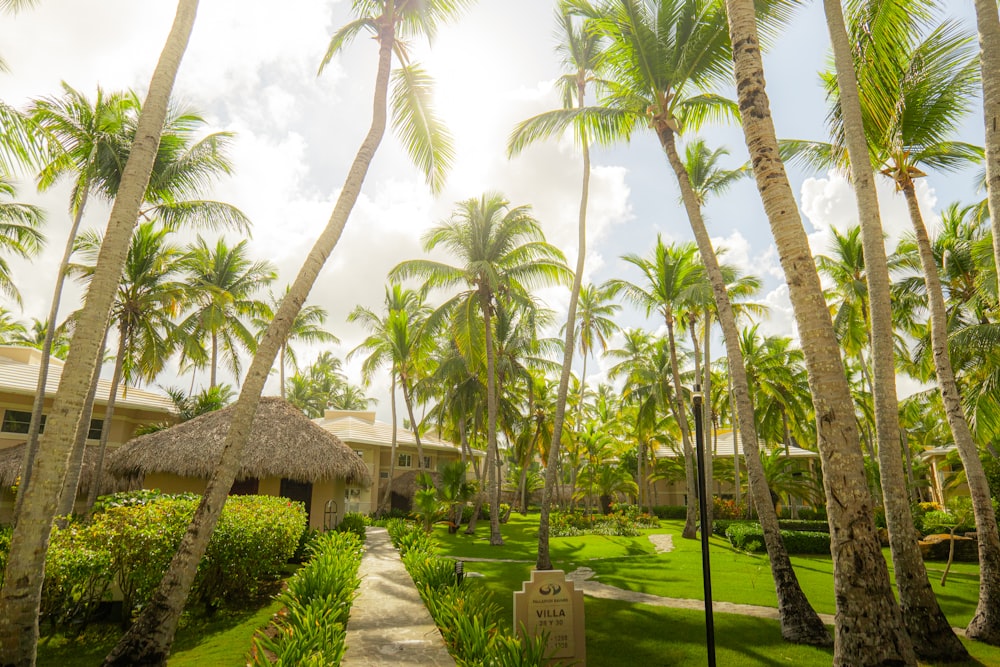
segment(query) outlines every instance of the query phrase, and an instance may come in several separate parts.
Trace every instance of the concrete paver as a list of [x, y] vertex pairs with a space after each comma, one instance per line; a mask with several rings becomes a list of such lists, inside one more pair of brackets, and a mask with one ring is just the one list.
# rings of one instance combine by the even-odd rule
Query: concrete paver
[[447, 650], [440, 634], [384, 528], [369, 527], [366, 531], [365, 553], [359, 570], [360, 584], [358, 597], [354, 600], [348, 622], [346, 638], [347, 649], [341, 665], [356, 667], [372, 667], [390, 665], [418, 665], [430, 667], [454, 667], [456, 663]]

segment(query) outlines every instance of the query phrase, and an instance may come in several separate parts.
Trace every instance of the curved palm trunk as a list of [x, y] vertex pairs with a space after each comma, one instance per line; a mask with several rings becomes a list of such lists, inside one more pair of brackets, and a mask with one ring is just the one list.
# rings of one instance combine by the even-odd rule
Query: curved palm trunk
[[221, 460], [209, 482], [202, 500], [173, 560], [159, 587], [138, 619], [104, 661], [107, 666], [163, 665], [169, 652], [181, 613], [200, 562], [234, 479], [263, 388], [282, 341], [286, 339], [298, 313], [327, 258], [340, 238], [348, 217], [359, 195], [368, 169], [385, 131], [388, 82], [390, 73], [394, 27], [391, 23], [382, 23], [379, 35], [379, 57], [374, 97], [372, 124], [356, 155], [330, 218], [305, 260], [294, 282], [282, 301], [253, 358], [233, 413]]
[[991, 223], [995, 264], [998, 269], [998, 281], [1000, 281], [1000, 19], [996, 3], [992, 0], [975, 0], [977, 27], [979, 34], [981, 71], [983, 92], [983, 106], [985, 129], [986, 172], [988, 204]]
[[0, 599], [0, 665], [33, 666], [38, 636], [37, 622], [45, 557], [53, 518], [74, 433], [84, 409], [85, 399], [94, 368], [99, 364], [101, 343], [156, 153], [173, 83], [195, 19], [198, 0], [180, 0], [175, 20], [151, 80], [148, 94], [140, 116], [134, 143], [125, 167], [87, 299], [78, 321], [45, 437], [41, 440], [32, 471], [33, 483], [25, 492], [21, 515], [14, 531]]
[[25, 454], [21, 467], [22, 476], [13, 516], [13, 523], [16, 524], [19, 516], [25, 491], [30, 484], [33, 465], [38, 448], [39, 436], [52, 348], [54, 343], [57, 317], [70, 260], [74, 249], [75, 241], [89, 195], [90, 182], [88, 178], [84, 184], [81, 200], [74, 216], [58, 271], [48, 318], [48, 325], [42, 347], [35, 395], [34, 397]]
[[1000, 536], [987, 482], [977, 448], [964, 413], [949, 354], [946, 307], [929, 237], [922, 218], [912, 182], [907, 182], [903, 188], [915, 233], [922, 268], [924, 272], [930, 317], [931, 343], [939, 389], [945, 409], [946, 416], [967, 477], [976, 523], [980, 565], [980, 583], [977, 610], [965, 631], [969, 638], [1000, 645]]
[[730, 408], [732, 412], [731, 417], [731, 426], [733, 435], [734, 451], [733, 457], [734, 465], [735, 493], [735, 502], [738, 507], [741, 503], [742, 496], [741, 483], [740, 458], [739, 457], [741, 434], [739, 413], [734, 394], [731, 371], [728, 380], [728, 388]]
[[687, 419], [687, 413], [684, 407], [682, 388], [680, 382], [680, 373], [675, 344], [673, 316], [669, 311], [665, 316], [668, 334], [672, 378], [674, 393], [672, 404], [674, 415], [681, 431], [685, 463], [685, 475], [687, 496], [685, 524], [681, 536], [687, 539], [693, 539], [697, 537], [698, 504], [696, 479], [693, 464], [694, 454], [692, 450], [689, 425]]
[[217, 371], [218, 349], [218, 341], [217, 334], [214, 330], [211, 335], [211, 349], [210, 376], [210, 388], [214, 388], [217, 384]]
[[286, 382], [285, 373], [286, 353], [287, 343], [281, 346], [279, 360], [279, 379], [280, 387], [279, 394], [282, 399], [286, 399], [285, 380]]
[[[395, 389], [396, 385], [396, 373], [393, 371], [391, 379], [391, 407], [392, 437], [390, 455], [390, 464], [389, 475], [379, 509], [381, 511], [387, 511], [390, 506], [390, 501], [391, 485], [394, 478], [397, 453], [397, 431], [398, 427]], [[376, 473], [380, 467], [376, 464]]]
[[871, 496], [867, 487], [853, 407], [832, 323], [794, 197], [780, 158], [767, 96], [753, 0], [726, 0], [738, 98], [746, 142], [758, 188], [771, 226], [789, 288], [791, 300], [806, 362], [817, 420], [818, 444], [823, 467], [834, 569], [834, 587], [837, 604], [834, 665], [856, 667], [860, 665], [917, 664], [891, 586], [875, 528]]
[[686, 170], [676, 150], [673, 133], [668, 130], [663, 142], [668, 158], [678, 180], [685, 206], [712, 289], [719, 321], [722, 328], [736, 409], [751, 494], [757, 507], [778, 600], [780, 621], [783, 638], [791, 642], [816, 645], [828, 645], [832, 642], [829, 633], [801, 589], [783, 541], [760, 457], [749, 385], [743, 358], [739, 345], [739, 330], [719, 264]]
[[873, 395], [879, 466], [885, 514], [903, 622], [918, 658], [929, 661], [955, 661], [967, 659], [968, 653], [946, 619], [931, 587], [921, 553], [909, 506], [900, 447], [899, 409], [896, 388], [895, 361], [889, 275], [878, 202], [861, 111], [860, 98], [851, 48], [840, 1], [824, 0], [824, 7], [834, 52], [842, 116], [854, 190], [858, 207], [863, 248], [870, 324], [866, 329], [871, 350], [872, 373], [868, 375], [863, 354], [860, 361]]
[[487, 435], [488, 461], [487, 470], [490, 487], [490, 544], [496, 546], [504, 544], [499, 528], [501, 489], [499, 470], [500, 463], [497, 439], [497, 404], [495, 366], [495, 352], [493, 348], [493, 338], [491, 316], [491, 298], [484, 283], [479, 289], [480, 303], [484, 316], [484, 329], [487, 363]]

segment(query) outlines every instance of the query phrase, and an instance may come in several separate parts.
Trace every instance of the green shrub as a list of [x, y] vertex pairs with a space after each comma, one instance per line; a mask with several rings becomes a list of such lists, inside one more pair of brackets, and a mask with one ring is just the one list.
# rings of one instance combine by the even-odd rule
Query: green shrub
[[[826, 533], [782, 530], [780, 532], [786, 548], [789, 554], [830, 554], [830, 535]], [[725, 535], [734, 547], [743, 551], [761, 553], [766, 552], [762, 529], [758, 524], [750, 523], [733, 523], [728, 526]]]
[[166, 494], [157, 489], [149, 490], [141, 489], [139, 490], [120, 492], [113, 494], [101, 496], [97, 498], [93, 507], [92, 514], [100, 513], [112, 508], [140, 506], [164, 500], [177, 500], [200, 501], [200, 495], [188, 492], [175, 494]]
[[585, 531], [574, 524], [573, 513], [555, 512], [550, 514], [549, 519], [549, 535], [552, 537], [570, 537], [583, 535]]
[[782, 530], [808, 532], [820, 532], [829, 534], [829, 523], [825, 520], [805, 520], [783, 519], [779, 521], [779, 526]]
[[742, 519], [747, 516], [747, 509], [744, 503], [738, 504], [733, 500], [729, 499], [723, 499], [713, 495], [713, 517], [718, 519], [727, 520], [733, 520]]
[[12, 533], [13, 531], [11, 526], [2, 526], [0, 529], [0, 576], [2, 576], [5, 570], [7, 559], [10, 549]]
[[301, 563], [307, 560], [311, 544], [322, 532], [317, 529], [307, 527], [301, 534], [292, 556], [289, 562], [296, 563]]
[[714, 534], [721, 537], [727, 537], [727, 530], [731, 525], [744, 524], [759, 526], [759, 524], [753, 520], [743, 519], [715, 519], [712, 526]]
[[47, 621], [54, 627], [77, 621], [85, 624], [105, 597], [113, 578], [109, 552], [99, 547], [90, 526], [71, 523], [64, 529], [54, 527], [46, 557], [39, 619]]
[[224, 602], [235, 603], [258, 595], [260, 583], [276, 579], [281, 574], [282, 568], [293, 555], [306, 525], [307, 519], [303, 504], [274, 496], [233, 496], [228, 499], [200, 564], [192, 594], [210, 610]]
[[814, 508], [804, 507], [800, 507], [797, 512], [800, 520], [817, 520], [826, 521], [828, 517], [825, 507]]
[[682, 520], [686, 518], [686, 506], [682, 505], [677, 506], [673, 505], [666, 505], [662, 506], [653, 506], [653, 513], [659, 518], [662, 519]]
[[365, 532], [368, 522], [365, 516], [359, 513], [348, 512], [344, 517], [336, 529], [338, 532], [351, 532], [357, 535], [363, 541], [365, 537]]

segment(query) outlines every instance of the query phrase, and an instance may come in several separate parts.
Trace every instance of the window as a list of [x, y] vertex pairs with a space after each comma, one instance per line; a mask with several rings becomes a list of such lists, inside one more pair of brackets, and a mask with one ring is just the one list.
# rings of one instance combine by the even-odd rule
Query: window
[[386, 471], [381, 471], [379, 475], [380, 479], [388, 479], [389, 475], [390, 474]]
[[424, 460], [424, 468], [426, 469], [430, 469], [431, 467], [431, 459], [429, 456], [425, 456], [423, 460]]
[[400, 453], [398, 455], [397, 466], [403, 468], [407, 468], [411, 467], [412, 463], [412, 459], [410, 454], [406, 454]]
[[98, 440], [100, 439], [104, 421], [101, 419], [91, 419], [90, 425], [87, 438], [93, 440]]
[[[5, 410], [4, 417], [0, 431], [10, 433], [27, 434], [29, 430], [31, 416], [31, 412], [11, 410]], [[47, 415], [42, 415], [39, 433], [44, 432]]]

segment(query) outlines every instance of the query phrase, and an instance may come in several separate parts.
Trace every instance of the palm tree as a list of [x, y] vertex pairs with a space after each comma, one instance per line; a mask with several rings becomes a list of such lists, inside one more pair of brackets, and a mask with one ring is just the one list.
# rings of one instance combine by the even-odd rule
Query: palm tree
[[[921, 40], [918, 21], [926, 15], [926, 3], [917, 1], [897, 3], [871, 2], [854, 15], [849, 39], [840, 5], [828, 7], [828, 22], [835, 37], [839, 37], [837, 80], [828, 77], [828, 87], [834, 89], [838, 103], [831, 116], [837, 135], [845, 137], [856, 184], [864, 178], [869, 192], [874, 193], [871, 165], [892, 178], [906, 199], [927, 285], [932, 345], [939, 386], [953, 435], [968, 474], [980, 535], [981, 588], [977, 612], [967, 629], [968, 636], [1000, 645], [1000, 613], [994, 612], [1000, 593], [1000, 537], [986, 479], [962, 405], [949, 355], [945, 304], [929, 238], [919, 208], [913, 180], [925, 174], [917, 165], [953, 169], [977, 157], [976, 149], [947, 139], [968, 109], [968, 97], [974, 93], [978, 74], [970, 48], [973, 39], [953, 23], [943, 23]], [[908, 591], [922, 601], [904, 600], [904, 607], [919, 609], [914, 618], [903, 614], [911, 635], [923, 633], [916, 642], [920, 657], [938, 657], [941, 650], [948, 655], [966, 655], [941, 613], [928, 583], [921, 583], [921, 591]], [[887, 518], [897, 517], [896, 536], [907, 535], [893, 546], [894, 557], [921, 581], [927, 577], [918, 550], [904, 493], [892, 492], [886, 494]], [[880, 416], [879, 394], [892, 392], [895, 383], [888, 288], [886, 284], [879, 309], [875, 307], [873, 293], [872, 316], [881, 315], [881, 327], [874, 321], [872, 328], [878, 362], [878, 335], [886, 358], [880, 375], [876, 366], [876, 417]], [[899, 450], [898, 409], [893, 399], [881, 411], [879, 437], [893, 455], [882, 470], [883, 479], [891, 475], [887, 489], [903, 489], [902, 460]], [[891, 11], [897, 15], [891, 29], [880, 23], [870, 26], [869, 15]], [[852, 61], [849, 40], [864, 47], [868, 57]], [[881, 233], [874, 244], [865, 243], [866, 254], [874, 249], [880, 259]], [[869, 281], [883, 272], [879, 266], [868, 270]], [[857, 81], [842, 72], [858, 71]], [[862, 108], [858, 85], [866, 92]], [[947, 636], [948, 648], [942, 649], [942, 636]], [[927, 629], [933, 619], [934, 630]]]
[[33, 665], [38, 638], [38, 612], [46, 551], [65, 466], [77, 426], [80, 422], [89, 385], [99, 363], [105, 329], [147, 182], [151, 173], [173, 83], [195, 19], [198, 0], [180, 0], [174, 22], [152, 77], [141, 115], [134, 147], [125, 166], [121, 185], [110, 215], [108, 228], [88, 298], [78, 320], [45, 438], [40, 444], [33, 470], [33, 483], [24, 491], [22, 506], [14, 530], [0, 597], [0, 664]]
[[809, 375], [809, 381], [817, 416], [817, 434], [827, 496], [839, 498], [828, 505], [837, 606], [834, 665], [869, 664], [897, 660], [904, 664], [915, 664], [915, 658], [892, 591], [873, 520], [872, 500], [867, 485], [852, 402], [831, 320], [795, 200], [782, 163], [765, 86], [755, 3], [751, 0], [725, 0], [736, 85], [745, 139], [759, 192], [770, 223], [786, 278]]
[[13, 319], [13, 313], [0, 305], [0, 344], [9, 345], [19, 345], [18, 341], [24, 339], [27, 335], [27, 329], [23, 323]]
[[[0, 174], [0, 254], [10, 254], [27, 259], [38, 253], [44, 244], [45, 239], [39, 228], [44, 221], [44, 212], [36, 206], [5, 200], [16, 195], [14, 185]], [[0, 291], [13, 299], [18, 305], [22, 304], [21, 295], [11, 277], [10, 270], [5, 258], [0, 257]]]
[[[172, 350], [173, 318], [179, 313], [184, 294], [184, 286], [175, 280], [181, 270], [177, 260], [183, 255], [181, 248], [168, 242], [169, 229], [148, 222], [140, 224], [134, 233], [123, 274], [111, 312], [111, 326], [117, 328], [118, 348], [100, 436], [98, 457], [87, 503], [88, 512], [96, 498], [103, 467], [103, 462], [120, 382], [127, 387], [140, 381], [152, 382], [161, 371]], [[91, 278], [102, 240], [98, 233], [84, 233], [78, 240], [78, 250], [84, 265], [71, 268], [85, 280]], [[71, 470], [64, 499], [71, 509], [79, 479], [80, 469]]]
[[[549, 510], [557, 478], [559, 456], [574, 349], [575, 329], [586, 256], [586, 219], [590, 179], [590, 132], [588, 128], [588, 115], [577, 115], [574, 125], [574, 136], [582, 149], [582, 181], [578, 223], [577, 258], [564, 332], [563, 362], [556, 399], [552, 443], [547, 462], [539, 528], [537, 567], [543, 570], [552, 569], [549, 553]], [[570, 14], [571, 3], [564, 0], [558, 5], [557, 16], [563, 40], [558, 48], [568, 71], [557, 82], [563, 93], [564, 108], [539, 115], [520, 123], [510, 138], [508, 152], [515, 155], [533, 141], [560, 135], [562, 118], [584, 109], [588, 84], [594, 80], [598, 51], [599, 37], [579, 25]], [[557, 119], [557, 124], [552, 124], [552, 119]]]
[[[295, 318], [287, 339], [281, 346], [278, 359], [280, 396], [285, 399], [285, 370], [289, 361], [297, 371], [298, 366], [294, 349], [289, 345], [293, 341], [300, 341], [308, 343], [333, 343], [337, 345], [340, 341], [336, 336], [322, 328], [327, 318], [327, 311], [320, 306], [310, 305], [302, 308]], [[256, 337], [259, 342], [281, 301], [272, 292], [253, 321], [258, 330]], [[286, 286], [285, 295], [290, 287]]]
[[390, 394], [392, 421], [392, 436], [389, 477], [379, 508], [388, 507], [391, 484], [395, 472], [397, 437], [396, 391], [397, 383], [401, 389], [417, 447], [417, 470], [424, 468], [424, 459], [419, 426], [413, 413], [413, 396], [415, 387], [423, 371], [421, 367], [433, 339], [422, 330], [431, 310], [424, 303], [424, 292], [406, 289], [395, 283], [385, 287], [384, 313], [380, 315], [359, 305], [348, 316], [348, 322], [360, 322], [369, 332], [368, 337], [348, 354], [348, 359], [363, 351], [369, 352], [362, 364], [362, 376], [367, 386], [379, 367], [390, 365]]
[[170, 567], [149, 605], [105, 662], [109, 665], [164, 662], [199, 562], [237, 472], [241, 453], [264, 385], [281, 345], [327, 258], [337, 242], [358, 197], [372, 159], [384, 135], [390, 74], [394, 52], [402, 63], [394, 91], [394, 120], [404, 139], [406, 149], [427, 174], [432, 190], [441, 188], [451, 153], [447, 140], [428, 106], [429, 79], [409, 60], [409, 44], [399, 37], [433, 35], [438, 24], [459, 15], [467, 0], [426, 0], [417, 4], [406, 0], [372, 0], [353, 4], [358, 17], [339, 30], [331, 40], [323, 65], [364, 31], [375, 36], [379, 51], [371, 127], [356, 155], [325, 230], [319, 236], [256, 350], [234, 412], [222, 459], [206, 489], [205, 495]]
[[[247, 255], [248, 243], [245, 239], [230, 248], [221, 236], [212, 247], [199, 235], [180, 262], [187, 275], [186, 281], [189, 286], [187, 300], [194, 310], [177, 326], [183, 341], [183, 357], [199, 361], [206, 358], [210, 369], [210, 386], [217, 385], [217, 371], [220, 354], [224, 354], [228, 366], [238, 380], [241, 372], [240, 351], [254, 352], [258, 341], [245, 321], [263, 317], [267, 305], [254, 297], [258, 291], [278, 277], [269, 261], [251, 261]], [[204, 347], [206, 337], [211, 344], [206, 354]]]
[[490, 514], [492, 545], [501, 545], [503, 541], [499, 531], [498, 511], [500, 495], [500, 483], [494, 467], [499, 460], [497, 445], [497, 398], [493, 316], [498, 296], [504, 292], [511, 298], [526, 299], [528, 286], [550, 283], [568, 277], [562, 252], [545, 242], [539, 225], [526, 206], [514, 207], [499, 193], [488, 193], [459, 203], [451, 218], [428, 231], [423, 238], [426, 252], [442, 245], [459, 258], [460, 264], [451, 265], [431, 260], [410, 260], [397, 265], [390, 274], [390, 278], [423, 277], [428, 288], [464, 285], [469, 289], [450, 299], [438, 309], [443, 313], [463, 303], [478, 309], [482, 317], [487, 365], [487, 457], [493, 510]]
[[631, 254], [622, 257], [625, 261], [639, 268], [644, 280], [640, 285], [620, 279], [613, 279], [607, 283], [617, 293], [624, 294], [626, 299], [644, 310], [647, 315], [655, 311], [662, 316], [667, 330], [673, 385], [670, 406], [676, 420], [680, 426], [686, 466], [688, 502], [685, 525], [682, 535], [690, 540], [696, 537], [697, 514], [695, 500], [697, 496], [688, 413], [684, 403], [680, 369], [677, 359], [677, 349], [675, 329], [678, 311], [682, 312], [691, 302], [691, 298], [704, 275], [702, 265], [697, 261], [695, 244], [665, 245], [659, 236], [649, 259]]

